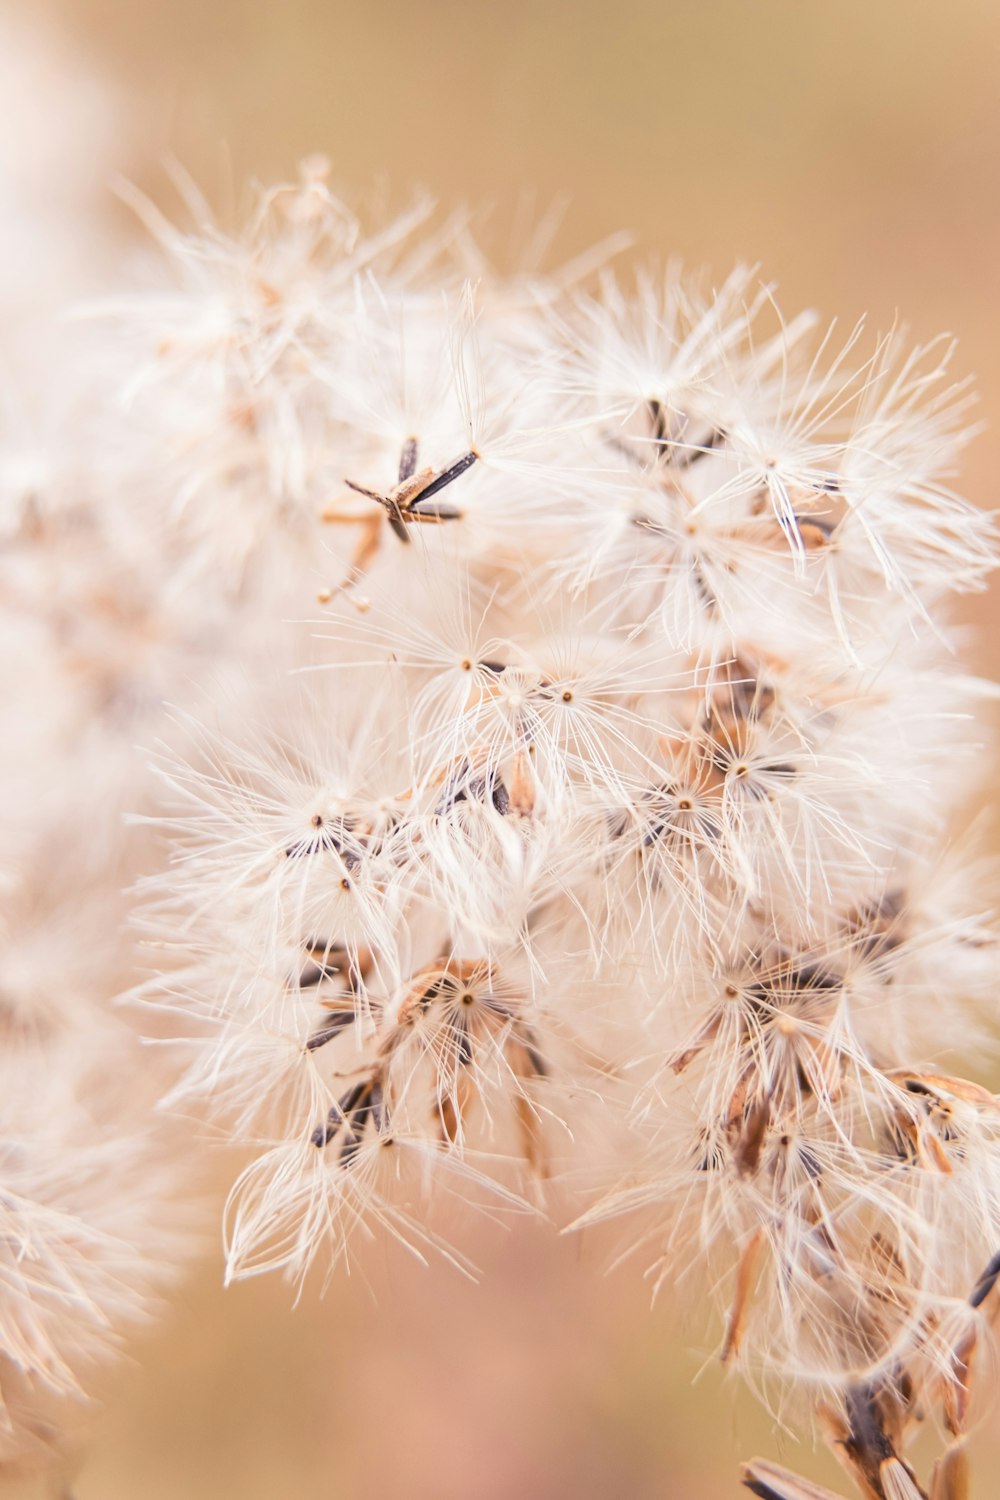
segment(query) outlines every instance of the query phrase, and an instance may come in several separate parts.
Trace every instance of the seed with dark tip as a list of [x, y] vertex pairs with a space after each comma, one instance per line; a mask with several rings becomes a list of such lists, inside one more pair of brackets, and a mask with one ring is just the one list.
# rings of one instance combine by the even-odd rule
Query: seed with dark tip
[[990, 1261], [969, 1299], [970, 1304], [973, 1308], [977, 1308], [982, 1304], [993, 1289], [1000, 1277], [1000, 1252], [997, 1252]]

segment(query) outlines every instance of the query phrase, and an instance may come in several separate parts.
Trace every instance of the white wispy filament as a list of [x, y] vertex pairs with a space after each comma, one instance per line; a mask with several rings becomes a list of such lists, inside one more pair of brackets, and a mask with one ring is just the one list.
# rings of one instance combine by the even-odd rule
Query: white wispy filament
[[[949, 376], [950, 348], [784, 321], [752, 272], [737, 271], [717, 290], [677, 276], [499, 278], [456, 235], [428, 231], [424, 206], [373, 235], [330, 192], [322, 162], [309, 162], [297, 183], [264, 193], [242, 231], [224, 234], [190, 184], [182, 183], [196, 227], [184, 233], [138, 203], [167, 258], [144, 289], [91, 306], [93, 338], [115, 329], [94, 504], [95, 578], [120, 554], [119, 610], [133, 557], [142, 557], [143, 587], [127, 626], [96, 642], [108, 703], [156, 753], [154, 785], [132, 768], [132, 807], [168, 841], [168, 862], [141, 882], [137, 916], [161, 972], [141, 997], [188, 1052], [168, 1102], [202, 1110], [248, 1157], [225, 1209], [228, 1276], [329, 1269], [384, 1228], [418, 1255], [439, 1251], [466, 1267], [453, 1238], [463, 1204], [500, 1214], [545, 1208], [578, 1225], [619, 1220], [660, 1286], [717, 1303], [721, 1351], [784, 1408], [786, 1391], [808, 1398], [867, 1497], [908, 1500], [925, 1494], [904, 1454], [912, 1428], [941, 1413], [948, 1448], [932, 1482], [933, 1500], [958, 1500], [972, 1372], [994, 1310], [1000, 1229], [1000, 1102], [960, 1062], [991, 1033], [996, 947], [979, 861], [953, 834], [975, 788], [982, 689], [958, 664], [945, 617], [949, 595], [982, 587], [996, 550], [990, 520], [948, 487], [969, 423], [967, 390]], [[8, 587], [30, 592], [45, 515], [35, 500], [11, 518], [25, 556]], [[798, 1500], [822, 1492], [759, 1460], [745, 1481], [764, 1500]], [[43, 622], [32, 650], [59, 655], [62, 639]]]

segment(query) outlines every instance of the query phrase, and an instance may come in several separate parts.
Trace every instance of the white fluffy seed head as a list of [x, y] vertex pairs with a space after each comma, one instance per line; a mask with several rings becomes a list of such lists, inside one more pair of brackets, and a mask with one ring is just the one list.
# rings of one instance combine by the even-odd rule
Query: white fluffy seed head
[[[943, 611], [948, 595], [981, 586], [995, 554], [991, 521], [949, 488], [969, 428], [968, 391], [949, 377], [950, 347], [817, 332], [812, 316], [785, 322], [752, 272], [738, 271], [716, 291], [670, 272], [568, 290], [558, 277], [506, 282], [425, 225], [425, 207], [372, 231], [332, 194], [322, 162], [307, 163], [297, 182], [263, 194], [240, 229], [224, 232], [183, 178], [190, 232], [137, 201], [169, 269], [143, 268], [144, 287], [91, 308], [118, 331], [83, 426], [101, 458], [90, 479], [27, 461], [0, 470], [9, 563], [0, 604], [26, 648], [9, 670], [12, 693], [45, 682], [44, 734], [24, 728], [3, 752], [20, 771], [42, 743], [81, 747], [79, 766], [114, 765], [101, 806], [130, 797], [139, 820], [113, 861], [126, 874], [147, 858], [139, 920], [162, 975], [140, 988], [157, 1024], [184, 1039], [186, 1063], [169, 1096], [254, 1155], [231, 1191], [225, 1225], [229, 1277], [331, 1266], [383, 1229], [418, 1253], [449, 1249], [461, 1205], [518, 1211], [574, 1196], [584, 1220], [626, 1216], [665, 1288], [700, 1266], [706, 1303], [722, 1302], [724, 1354], [760, 1380], [821, 1393], [851, 1423], [858, 1383], [907, 1405], [957, 1402], [950, 1355], [986, 1323], [976, 1288], [1000, 1241], [996, 1099], [961, 1076], [960, 1052], [983, 1037], [995, 938], [975, 856], [948, 839], [976, 781], [979, 686], [956, 669]], [[48, 850], [84, 794], [42, 798]], [[14, 923], [0, 976], [23, 965], [29, 928]], [[160, 741], [151, 777], [121, 747]], [[37, 844], [30, 828], [17, 843], [12, 882]], [[157, 871], [150, 822], [167, 848]], [[207, 676], [220, 708], [204, 711]]]

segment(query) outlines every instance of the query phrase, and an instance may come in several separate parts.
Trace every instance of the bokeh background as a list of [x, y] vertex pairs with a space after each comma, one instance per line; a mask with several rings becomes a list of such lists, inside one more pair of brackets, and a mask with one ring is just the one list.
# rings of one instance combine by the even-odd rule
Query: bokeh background
[[[106, 186], [118, 171], [159, 197], [164, 154], [174, 153], [222, 207], [244, 179], [289, 176], [300, 155], [325, 150], [347, 194], [403, 202], [417, 184], [448, 205], [491, 209], [481, 232], [498, 260], [512, 255], [514, 223], [565, 202], [552, 253], [566, 256], [624, 227], [635, 233], [634, 259], [676, 257], [724, 275], [735, 260], [759, 262], [789, 312], [811, 304], [849, 328], [863, 312], [879, 330], [900, 318], [922, 339], [948, 329], [961, 340], [955, 370], [975, 375], [988, 428], [969, 451], [961, 487], [976, 502], [993, 507], [1000, 459], [1000, 4], [993, 0], [446, 0], [6, 0], [0, 11], [0, 165], [24, 214], [46, 221], [58, 204], [78, 210], [78, 224], [19, 283], [22, 317], [41, 274], [85, 284], [101, 259], [96, 247], [139, 233]], [[72, 1489], [78, 1500], [370, 1500], [737, 1500], [736, 1460], [763, 1450], [836, 1484], [831, 1460], [774, 1433], [771, 1421], [721, 1373], [709, 1341], [679, 1339], [667, 1309], [654, 1308], [636, 1267], [605, 1275], [606, 1248], [521, 1225], [473, 1247], [484, 1273], [479, 1285], [377, 1250], [363, 1270], [292, 1302], [288, 1289], [269, 1279], [224, 1292], [214, 1245], [162, 1324], [135, 1344]], [[965, 606], [981, 668], [1000, 672], [997, 594]], [[1000, 1444], [987, 1426], [979, 1434], [978, 1500], [996, 1494]], [[17, 229], [0, 224], [15, 259]]]

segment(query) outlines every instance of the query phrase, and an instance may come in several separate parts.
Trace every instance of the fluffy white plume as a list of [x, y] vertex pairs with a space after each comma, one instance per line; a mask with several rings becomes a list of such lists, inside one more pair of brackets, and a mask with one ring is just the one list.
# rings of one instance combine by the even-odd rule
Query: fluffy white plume
[[[721, 1299], [723, 1353], [764, 1386], [814, 1398], [870, 1497], [893, 1500], [916, 1482], [901, 1455], [908, 1429], [936, 1404], [956, 1438], [964, 1428], [973, 1353], [991, 1314], [1000, 1230], [1000, 1103], [953, 1060], [989, 1034], [996, 945], [976, 855], [951, 837], [976, 785], [980, 685], [960, 670], [942, 612], [951, 593], [981, 587], [995, 556], [991, 522], [948, 487], [968, 426], [968, 393], [949, 376], [950, 348], [784, 321], [751, 271], [711, 289], [672, 274], [603, 279], [588, 293], [564, 278], [468, 278], [468, 245], [427, 228], [425, 206], [371, 232], [330, 191], [322, 162], [308, 162], [298, 182], [263, 193], [242, 229], [223, 233], [192, 185], [179, 178], [195, 227], [186, 233], [137, 200], [167, 265], [142, 268], [143, 288], [93, 304], [82, 337], [110, 350], [82, 430], [96, 460], [9, 501], [3, 607], [25, 646], [10, 672], [59, 685], [6, 749], [12, 780], [72, 763], [104, 820], [127, 801], [136, 815], [121, 867], [147, 866], [138, 915], [160, 973], [139, 991], [159, 1027], [184, 1040], [185, 1067], [168, 1097], [253, 1154], [228, 1197], [228, 1276], [330, 1267], [383, 1228], [420, 1254], [451, 1249], [459, 1209], [555, 1211], [582, 1224], [624, 1215], [659, 1284]], [[96, 1304], [118, 1264], [94, 1242], [68, 1245], [64, 1274]], [[765, 1497], [814, 1492], [761, 1463], [746, 1481]], [[61, 1246], [59, 1192], [38, 1211], [46, 1245]], [[66, 797], [49, 797], [40, 816], [50, 831], [66, 829]], [[157, 743], [152, 779], [125, 745]], [[18, 1336], [25, 1349], [48, 1315], [42, 1304]], [[95, 809], [71, 828], [74, 860]], [[36, 1371], [58, 1384], [65, 1354]]]

